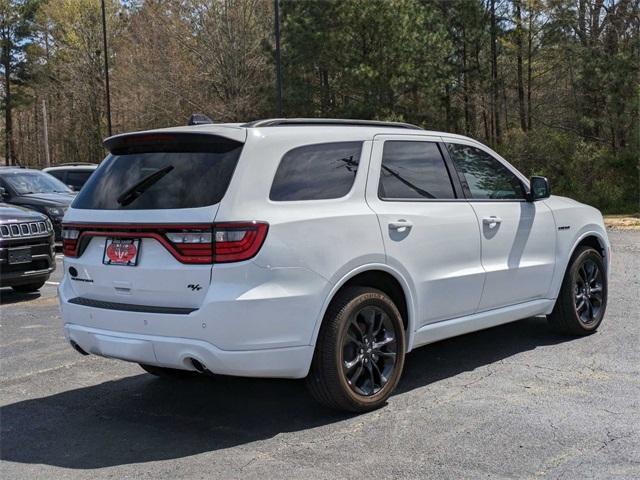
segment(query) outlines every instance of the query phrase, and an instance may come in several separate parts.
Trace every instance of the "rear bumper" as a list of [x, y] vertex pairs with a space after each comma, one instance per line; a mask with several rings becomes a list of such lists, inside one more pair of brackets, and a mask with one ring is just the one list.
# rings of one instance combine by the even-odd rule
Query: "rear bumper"
[[[174, 259], [168, 259], [164, 247], [146, 249], [148, 265], [141, 264], [135, 269], [102, 265], [102, 244], [99, 251], [85, 252], [81, 258], [64, 258], [65, 274], [57, 290], [66, 336], [86, 352], [129, 361], [173, 368], [193, 370], [193, 358], [213, 373], [242, 376], [300, 378], [307, 376], [313, 354], [313, 334], [330, 286], [324, 278], [304, 268], [263, 268], [250, 261], [209, 267], [207, 274], [213, 277], [210, 285], [199, 292], [193, 292], [187, 288], [192, 270], [183, 266], [168, 269]], [[67, 273], [72, 265], [79, 272], [76, 278]], [[169, 264], [165, 269], [161, 261]]]
[[231, 351], [222, 350], [205, 341], [190, 339], [118, 332], [87, 327], [66, 322], [63, 329], [67, 340], [76, 344], [87, 353], [133, 362], [185, 370], [195, 370], [191, 360], [195, 359], [213, 373], [227, 375], [259, 377], [302, 378], [307, 375], [313, 354], [313, 346], [306, 346], [255, 350]]
[[149, 305], [141, 299], [146, 295], [144, 282], [131, 283], [140, 290], [135, 295], [110, 293], [107, 287], [95, 288], [92, 278], [85, 280], [91, 270], [65, 258], [65, 270], [74, 264], [81, 272], [82, 282], [66, 274], [57, 290], [66, 337], [88, 353], [156, 366], [194, 370], [191, 359], [195, 359], [213, 373], [230, 375], [260, 377], [302, 378], [307, 375], [313, 355], [313, 331], [320, 313], [328, 285], [324, 279], [304, 269], [265, 269], [249, 263], [232, 268], [221, 266], [212, 273], [218, 282], [208, 289], [200, 307]]

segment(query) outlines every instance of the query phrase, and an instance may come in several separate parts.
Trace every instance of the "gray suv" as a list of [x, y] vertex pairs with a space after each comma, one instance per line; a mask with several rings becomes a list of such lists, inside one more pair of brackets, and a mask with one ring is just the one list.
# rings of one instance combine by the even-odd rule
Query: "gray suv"
[[53, 227], [49, 219], [44, 215], [21, 207], [0, 203], [0, 287], [11, 287], [18, 292], [32, 292], [40, 289], [55, 269], [54, 247], [53, 238]]
[[14, 167], [0, 167], [0, 201], [25, 207], [45, 214], [51, 221], [54, 228], [56, 241], [61, 242], [61, 225], [62, 219], [69, 205], [75, 197], [75, 193], [70, 188], [54, 177], [39, 170]]

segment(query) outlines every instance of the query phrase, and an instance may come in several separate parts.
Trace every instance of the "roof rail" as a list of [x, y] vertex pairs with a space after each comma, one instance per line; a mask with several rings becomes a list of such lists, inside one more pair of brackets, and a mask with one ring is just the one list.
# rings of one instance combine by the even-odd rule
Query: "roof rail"
[[255, 127], [290, 126], [372, 126], [409, 129], [418, 130], [423, 130], [421, 127], [408, 123], [371, 120], [347, 119], [313, 118], [278, 118], [274, 119], [264, 119], [246, 123], [240, 126], [247, 128]]
[[61, 163], [53, 165], [52, 166], [52, 167], [65, 166], [90, 166], [97, 165], [96, 163], [86, 162], [69, 162], [65, 163]]

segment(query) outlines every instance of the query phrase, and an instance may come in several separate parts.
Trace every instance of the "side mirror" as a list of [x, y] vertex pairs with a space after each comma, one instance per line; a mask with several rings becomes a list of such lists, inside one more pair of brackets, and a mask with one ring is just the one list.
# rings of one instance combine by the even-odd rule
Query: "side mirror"
[[9, 197], [8, 193], [4, 187], [0, 187], [0, 198], [4, 200], [5, 199]]
[[534, 201], [549, 198], [551, 192], [548, 180], [546, 177], [538, 176], [533, 176], [530, 180], [530, 191], [528, 196], [528, 200], [533, 202]]

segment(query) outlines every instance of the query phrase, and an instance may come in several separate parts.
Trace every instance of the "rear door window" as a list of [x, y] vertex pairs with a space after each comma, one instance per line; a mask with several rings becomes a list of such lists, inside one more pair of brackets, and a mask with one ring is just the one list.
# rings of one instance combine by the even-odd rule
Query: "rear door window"
[[276, 172], [270, 193], [270, 199], [276, 201], [317, 200], [339, 198], [347, 195], [353, 184], [358, 168], [362, 147], [362, 142], [335, 142], [298, 147], [286, 153], [283, 157]]
[[437, 199], [450, 199], [455, 198], [453, 186], [443, 157], [436, 143], [419, 141], [386, 141], [384, 145], [378, 193], [379, 197], [384, 200], [414, 200]]
[[234, 172], [243, 144], [226, 138], [209, 135], [161, 135], [131, 136], [114, 145], [107, 145], [112, 152], [88, 180], [72, 204], [73, 208], [121, 210], [197, 208], [217, 204], [223, 198]]

